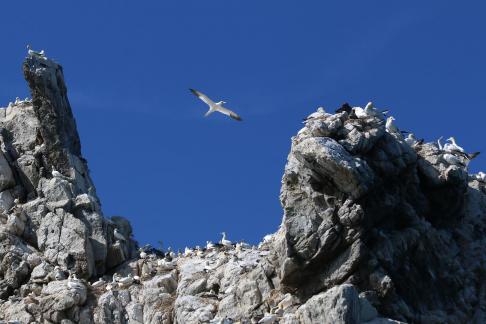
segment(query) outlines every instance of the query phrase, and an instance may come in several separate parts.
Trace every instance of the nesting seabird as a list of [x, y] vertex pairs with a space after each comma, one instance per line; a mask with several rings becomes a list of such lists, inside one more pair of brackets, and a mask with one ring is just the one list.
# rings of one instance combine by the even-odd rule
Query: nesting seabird
[[186, 257], [189, 256], [193, 254], [193, 249], [186, 247], [185, 246], [184, 254], [182, 254]]
[[242, 121], [242, 119], [239, 115], [232, 111], [222, 106], [227, 103], [224, 101], [220, 101], [216, 103], [213, 101], [208, 97], [202, 93], [198, 91], [193, 89], [189, 89], [192, 93], [209, 106], [209, 110], [206, 112], [205, 117], [209, 116], [211, 114], [216, 111], [228, 116], [236, 120], [241, 121]]
[[443, 149], [445, 151], [454, 154], [458, 154], [469, 160], [471, 160], [478, 156], [480, 152], [469, 153], [471, 154], [466, 153], [464, 149], [457, 144], [455, 139], [454, 137], [450, 137], [447, 141], [451, 142], [449, 143], [444, 144]]
[[44, 50], [38, 51], [36, 51], [32, 50], [30, 45], [27, 45], [28, 53], [29, 56], [37, 56], [44, 57], [45, 55], [45, 54]]
[[424, 141], [424, 139], [417, 140], [414, 135], [413, 133], [409, 133], [407, 137], [406, 139], [405, 137], [405, 141], [409, 146], [414, 147], [418, 145], [422, 145]]
[[265, 316], [258, 321], [258, 324], [272, 324], [277, 323], [277, 319], [278, 319], [277, 315], [275, 314], [266, 313]]
[[75, 274], [70, 274], [69, 278], [68, 276], [67, 287], [70, 289], [83, 289], [85, 288], [83, 283], [79, 280]]
[[65, 273], [59, 266], [55, 266], [53, 275], [55, 280], [57, 281], [64, 280], [65, 278]]
[[210, 251], [216, 248], [216, 246], [213, 242], [209, 241], [206, 241], [206, 249]]
[[121, 287], [127, 287], [131, 285], [134, 281], [134, 279], [131, 274], [127, 274], [129, 275], [126, 277], [120, 278], [118, 281], [118, 286]]
[[94, 288], [98, 288], [102, 286], [106, 283], [104, 279], [102, 278], [99, 279], [99, 280], [91, 284], [92, 287]]
[[399, 131], [397, 127], [393, 124], [393, 121], [395, 121], [395, 118], [392, 116], [391, 116], [387, 118], [386, 124], [386, 128], [387, 132], [392, 133], [399, 133]]
[[371, 116], [371, 112], [373, 108], [373, 106], [372, 102], [369, 102], [365, 107], [364, 109], [360, 107], [355, 107], [354, 106], [353, 111], [356, 117], [360, 119], [362, 118], [366, 118], [370, 116]]
[[161, 259], [157, 261], [157, 265], [160, 269], [161, 270], [171, 270], [175, 268], [176, 264], [176, 262], [174, 261], [168, 261], [164, 259]]
[[147, 254], [141, 247], [139, 250], [140, 254], [140, 258], [143, 259], [147, 258]]
[[457, 155], [449, 153], [445, 153], [443, 154], [442, 155], [442, 159], [446, 162], [451, 165], [464, 165], [464, 163]]
[[381, 111], [377, 110], [374, 106], [372, 102], [368, 102], [364, 109], [360, 107], [356, 107], [352, 108], [352, 111], [354, 115], [353, 117], [355, 117], [359, 119], [363, 119], [369, 117], [374, 117], [379, 119], [382, 120], [384, 119], [384, 115], [388, 112], [387, 110]]
[[114, 236], [117, 240], [118, 241], [126, 241], [126, 238], [119, 232], [117, 228], [115, 228], [114, 231]]
[[226, 247], [232, 247], [232, 242], [226, 238], [226, 233], [224, 232], [220, 233], [222, 234], [222, 240], [221, 238], [220, 244], [221, 244]]
[[323, 107], [319, 107], [316, 112], [311, 113], [310, 115], [305, 118], [304, 117], [304, 121], [307, 121], [313, 119], [321, 118], [327, 115], [327, 114], [324, 108]]
[[438, 140], [437, 138], [437, 145], [439, 150], [443, 150], [443, 146], [441, 142], [441, 141], [443, 137], [442, 135]]
[[243, 250], [244, 249], [251, 249], [251, 246], [247, 243], [243, 241], [241, 241], [237, 243], [236, 242], [235, 249], [238, 253], [239, 252]]
[[478, 172], [475, 176], [475, 177], [478, 181], [485, 182], [486, 182], [486, 173], [479, 171], [481, 172]]

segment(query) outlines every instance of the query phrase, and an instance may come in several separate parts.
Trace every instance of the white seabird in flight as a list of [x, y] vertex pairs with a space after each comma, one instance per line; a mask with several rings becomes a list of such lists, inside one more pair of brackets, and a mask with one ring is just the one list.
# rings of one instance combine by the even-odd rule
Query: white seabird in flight
[[192, 93], [209, 106], [209, 109], [205, 115], [205, 117], [209, 116], [211, 114], [216, 111], [217, 111], [239, 121], [242, 121], [242, 119], [239, 115], [232, 111], [222, 106], [222, 105], [226, 103], [225, 101], [220, 101], [216, 103], [211, 100], [211, 99], [204, 94], [198, 91], [193, 89], [189, 89]]

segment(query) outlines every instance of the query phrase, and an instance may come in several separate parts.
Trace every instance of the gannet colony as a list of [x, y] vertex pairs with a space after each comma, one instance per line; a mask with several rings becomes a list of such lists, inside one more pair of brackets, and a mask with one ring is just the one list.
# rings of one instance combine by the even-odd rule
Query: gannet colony
[[[224, 232], [218, 242], [207, 241], [205, 246], [186, 247], [183, 251], [141, 246], [134, 240], [130, 223], [122, 217], [105, 218], [85, 160], [82, 156], [80, 142], [67, 94], [62, 67], [42, 53], [30, 49], [22, 66], [33, 99], [15, 100], [0, 111], [0, 323], [371, 323], [486, 323], [486, 177], [484, 172], [468, 174], [468, 165], [479, 153], [469, 153], [451, 136], [444, 146], [441, 141], [427, 142], [413, 134], [401, 131], [390, 112], [377, 109], [370, 102], [363, 108], [345, 104], [332, 113], [321, 107], [304, 119], [304, 127], [291, 140], [292, 145], [283, 175], [280, 197], [284, 215], [278, 232], [266, 235], [258, 246], [233, 241]], [[195, 94], [210, 106], [210, 112], [218, 111], [238, 120], [238, 116], [194, 90]]]

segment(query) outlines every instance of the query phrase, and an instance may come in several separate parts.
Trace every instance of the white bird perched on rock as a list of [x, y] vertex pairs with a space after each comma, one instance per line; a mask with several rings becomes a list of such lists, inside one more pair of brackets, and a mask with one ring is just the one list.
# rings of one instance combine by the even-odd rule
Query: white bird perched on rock
[[370, 116], [372, 112], [373, 106], [372, 102], [369, 102], [365, 107], [364, 109], [360, 107], [353, 107], [353, 111], [357, 118], [366, 118]]
[[485, 182], [486, 182], [486, 173], [482, 172], [478, 172], [475, 176], [475, 177], [478, 181]]
[[53, 275], [55, 280], [57, 281], [64, 280], [65, 278], [65, 273], [59, 266], [55, 266], [54, 269]]
[[157, 261], [157, 265], [160, 269], [165, 271], [167, 270], [171, 270], [175, 268], [176, 266], [176, 262], [174, 261], [168, 261], [164, 259], [161, 259]]
[[202, 257], [204, 256], [204, 252], [202, 248], [200, 246], [196, 246], [196, 254], [198, 257]]
[[446, 153], [442, 154], [442, 159], [446, 162], [451, 165], [464, 165], [463, 160], [462, 160], [456, 155], [449, 153]]
[[457, 154], [461, 155], [467, 159], [470, 160], [474, 158], [480, 154], [480, 152], [475, 152], [470, 154], [466, 153], [464, 149], [457, 144], [455, 139], [454, 137], [450, 137], [447, 141], [451, 143], [447, 143], [443, 146], [443, 150], [450, 153]]
[[53, 168], [52, 172], [51, 173], [53, 177], [59, 178], [63, 178], [64, 176], [59, 172]]
[[235, 250], [239, 252], [243, 250], [244, 249], [251, 249], [251, 246], [247, 243], [243, 241], [239, 241], [241, 242], [236, 243], [235, 248]]
[[353, 106], [352, 111], [356, 117], [360, 119], [370, 117], [374, 117], [378, 118], [381, 120], [385, 119], [384, 118], [384, 114], [387, 113], [387, 110], [383, 111], [380, 111], [375, 108], [374, 107], [372, 102], [368, 102], [364, 109], [360, 107], [354, 107]]
[[16, 97], [14, 104], [17, 105], [21, 103], [21, 101], [19, 97]]
[[91, 286], [94, 288], [98, 288], [104, 285], [105, 284], [106, 284], [105, 280], [102, 278], [101, 278], [97, 281], [92, 283]]
[[443, 150], [443, 146], [441, 142], [441, 141], [443, 137], [442, 135], [438, 140], [437, 138], [437, 145], [439, 149], [439, 150]]
[[114, 237], [115, 237], [117, 241], [124, 241], [125, 243], [126, 239], [120, 232], [119, 232], [117, 228], [115, 228], [114, 231]]
[[67, 281], [67, 287], [70, 289], [85, 289], [85, 287], [83, 283], [79, 280], [75, 274], [70, 274]]
[[113, 275], [112, 280], [112, 282], [106, 285], [105, 289], [108, 291], [109, 291], [116, 287], [117, 285], [117, 283], [115, 275]]
[[304, 117], [304, 121], [307, 121], [313, 119], [321, 118], [327, 116], [325, 115], [330, 115], [325, 111], [324, 107], [319, 107], [316, 112], [311, 113], [310, 115], [305, 118]]
[[206, 241], [206, 249], [211, 251], [212, 250], [216, 248], [216, 246], [213, 242], [209, 241]]
[[406, 139], [405, 137], [405, 142], [410, 146], [415, 146], [413, 145], [417, 143], [417, 141], [413, 133], [409, 133], [407, 137]]
[[391, 116], [387, 118], [386, 123], [386, 128], [387, 132], [392, 133], [399, 133], [399, 131], [397, 127], [393, 124], [393, 121], [395, 121], [395, 118], [392, 116]]
[[141, 247], [139, 250], [140, 254], [139, 254], [141, 259], [143, 259], [147, 258], [147, 254]]
[[465, 153], [465, 150], [457, 144], [455, 138], [453, 137], [451, 137], [446, 140], [451, 143], [445, 143], [443, 147], [444, 151], [450, 152], [453, 153], [455, 152], [460, 153]]
[[52, 169], [51, 173], [54, 178], [59, 178], [64, 180], [71, 181], [71, 179], [69, 177], [65, 176], [55, 169], [53, 165], [52, 167]]
[[29, 56], [36, 56], [45, 57], [45, 53], [44, 50], [38, 51], [36, 51], [32, 50], [30, 45], [27, 45], [28, 53]]
[[209, 116], [211, 114], [216, 111], [228, 116], [236, 120], [241, 121], [242, 121], [241, 117], [239, 115], [232, 111], [222, 106], [222, 105], [226, 103], [225, 101], [220, 101], [216, 103], [214, 102], [208, 97], [202, 93], [198, 91], [193, 89], [189, 89], [192, 93], [209, 106], [209, 110], [206, 112], [205, 117]]
[[121, 287], [127, 287], [131, 285], [134, 281], [132, 274], [128, 274], [128, 275], [129, 276], [118, 279], [118, 286]]
[[413, 133], [409, 133], [407, 137], [406, 139], [405, 137], [405, 141], [409, 146], [414, 147], [419, 146], [417, 145], [422, 145], [424, 141], [423, 139], [417, 140], [414, 135]]
[[193, 254], [193, 249], [186, 247], [185, 246], [184, 254], [182, 254], [186, 257], [189, 256]]
[[221, 244], [226, 247], [232, 247], [232, 242], [226, 238], [226, 233], [224, 232], [220, 233], [222, 234], [222, 240], [221, 238], [220, 244]]
[[278, 318], [276, 314], [272, 314], [266, 313], [264, 317], [258, 321], [258, 324], [272, 324], [276, 323]]

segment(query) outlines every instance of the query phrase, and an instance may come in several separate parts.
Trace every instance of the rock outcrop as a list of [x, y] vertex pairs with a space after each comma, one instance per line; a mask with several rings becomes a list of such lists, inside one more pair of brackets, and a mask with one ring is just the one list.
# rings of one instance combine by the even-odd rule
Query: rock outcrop
[[467, 174], [468, 160], [462, 155], [445, 152], [432, 143], [407, 142], [399, 132], [387, 130], [382, 114], [359, 115], [347, 111], [330, 114], [321, 109], [306, 119], [304, 127], [294, 138], [282, 181], [281, 198], [285, 216], [278, 231], [265, 237], [258, 247], [242, 243], [230, 245], [209, 244], [176, 254], [147, 247], [140, 250], [133, 239], [129, 222], [121, 217], [104, 218], [86, 162], [82, 157], [79, 137], [68, 99], [61, 66], [40, 54], [27, 57], [22, 68], [32, 93], [32, 100], [17, 100], [0, 111], [0, 322], [25, 323], [369, 323], [486, 323], [486, 286], [485, 275], [486, 185], [482, 178]]

